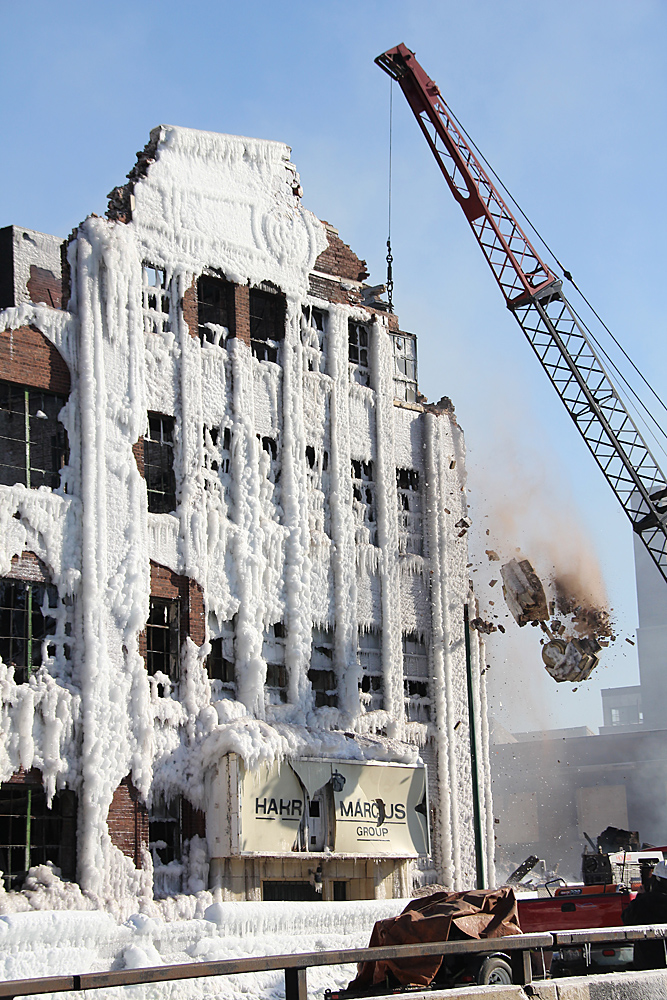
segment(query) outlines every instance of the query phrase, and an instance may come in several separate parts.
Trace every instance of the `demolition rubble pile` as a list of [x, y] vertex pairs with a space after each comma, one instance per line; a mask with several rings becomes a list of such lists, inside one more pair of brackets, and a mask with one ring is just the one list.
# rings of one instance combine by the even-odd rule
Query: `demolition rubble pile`
[[[542, 656], [547, 672], [557, 681], [579, 682], [588, 678], [598, 662], [601, 650], [616, 638], [607, 608], [594, 606], [577, 591], [576, 582], [567, 577], [554, 577], [548, 583], [549, 599], [543, 584], [529, 560], [512, 559], [501, 567], [504, 597], [508, 608], [520, 627], [530, 624], [541, 628], [546, 637], [542, 641]], [[490, 633], [501, 627], [477, 618], [471, 624], [481, 632]], [[490, 559], [497, 558], [496, 553], [487, 553]]]

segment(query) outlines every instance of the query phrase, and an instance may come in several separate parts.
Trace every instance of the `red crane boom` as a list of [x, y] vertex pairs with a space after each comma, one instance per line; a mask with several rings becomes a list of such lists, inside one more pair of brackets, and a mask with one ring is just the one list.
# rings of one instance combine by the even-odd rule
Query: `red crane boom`
[[505, 299], [595, 459], [667, 583], [667, 481], [612, 382], [592, 344], [563, 293], [561, 281], [542, 260], [468, 144], [439, 91], [409, 49], [403, 43], [377, 57], [375, 62], [398, 83], [455, 198], [459, 203], [499, 285]]

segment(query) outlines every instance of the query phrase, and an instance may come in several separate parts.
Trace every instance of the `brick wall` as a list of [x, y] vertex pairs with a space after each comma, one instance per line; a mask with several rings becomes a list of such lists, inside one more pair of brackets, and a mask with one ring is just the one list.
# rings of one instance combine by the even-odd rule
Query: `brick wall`
[[7, 577], [14, 579], [25, 580], [40, 583], [50, 583], [51, 579], [45, 564], [33, 553], [29, 551], [25, 551], [19, 556], [13, 556], [11, 563], [11, 567]]
[[328, 223], [323, 221], [328, 241], [328, 246], [316, 259], [314, 270], [351, 280], [363, 282], [369, 275], [365, 260], [361, 260], [340, 238], [337, 230]]
[[30, 265], [30, 276], [26, 286], [31, 302], [36, 303], [42, 302], [60, 310], [62, 297], [62, 280], [60, 276], [55, 274], [50, 270], [34, 265]]
[[196, 277], [192, 284], [186, 291], [183, 297], [182, 306], [184, 319], [188, 327], [188, 330], [191, 336], [197, 339], [199, 338], [198, 323], [197, 283]]
[[0, 333], [0, 379], [32, 387], [51, 391], [66, 396], [70, 393], [70, 374], [66, 363], [56, 348], [35, 327], [27, 326], [12, 330], [5, 330]]
[[142, 855], [142, 847], [148, 848], [149, 837], [148, 814], [145, 804], [141, 799], [129, 776], [126, 776], [115, 790], [108, 814], [107, 820], [108, 830], [112, 843], [131, 859], [137, 868], [141, 867]]
[[250, 346], [250, 318], [249, 295], [249, 285], [234, 285], [234, 300], [235, 328], [236, 336], [240, 339], [248, 346]]

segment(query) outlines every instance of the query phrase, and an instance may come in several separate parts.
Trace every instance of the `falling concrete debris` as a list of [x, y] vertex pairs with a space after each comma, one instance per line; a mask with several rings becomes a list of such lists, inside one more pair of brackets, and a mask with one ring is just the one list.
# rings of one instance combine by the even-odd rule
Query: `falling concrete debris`
[[586, 680], [598, 664], [601, 647], [595, 640], [586, 638], [579, 639], [573, 638], [568, 641], [562, 638], [555, 638], [545, 625], [545, 631], [552, 637], [542, 648], [542, 656], [547, 672], [558, 682], [568, 681], [575, 682]]
[[[490, 561], [500, 561], [499, 555], [493, 550], [485, 550], [485, 553]], [[487, 532], [488, 535], [488, 529]]]
[[503, 592], [508, 608], [520, 627], [533, 622], [547, 621], [550, 616], [544, 589], [540, 580], [529, 561], [512, 559], [501, 567], [501, 574], [503, 581]]
[[552, 579], [549, 588], [554, 595], [553, 600], [547, 602], [544, 586], [529, 560], [513, 559], [502, 566], [503, 592], [508, 608], [521, 628], [528, 623], [541, 627], [548, 639], [542, 647], [542, 658], [548, 673], [558, 682], [579, 682], [587, 679], [598, 664], [601, 649], [616, 639], [608, 612], [605, 608], [593, 607], [577, 594], [573, 581], [563, 578]]

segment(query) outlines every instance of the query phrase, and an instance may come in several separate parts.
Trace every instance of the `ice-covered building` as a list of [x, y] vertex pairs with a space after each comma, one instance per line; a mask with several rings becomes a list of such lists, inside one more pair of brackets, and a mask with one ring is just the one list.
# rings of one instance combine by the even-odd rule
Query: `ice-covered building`
[[477, 633], [467, 642], [463, 608], [469, 601], [464, 443], [449, 400], [428, 406], [417, 389], [416, 343], [366, 281], [365, 266], [329, 225], [302, 208], [300, 180], [284, 144], [164, 126], [154, 130], [126, 185], [111, 192], [108, 218], [88, 217], [67, 242], [13, 226], [0, 231], [0, 693], [0, 862], [6, 891], [20, 891], [29, 868], [51, 861], [91, 899], [120, 901], [221, 888], [223, 899], [364, 898], [407, 894], [414, 873], [457, 887], [470, 886], [493, 862], [485, 693]]

